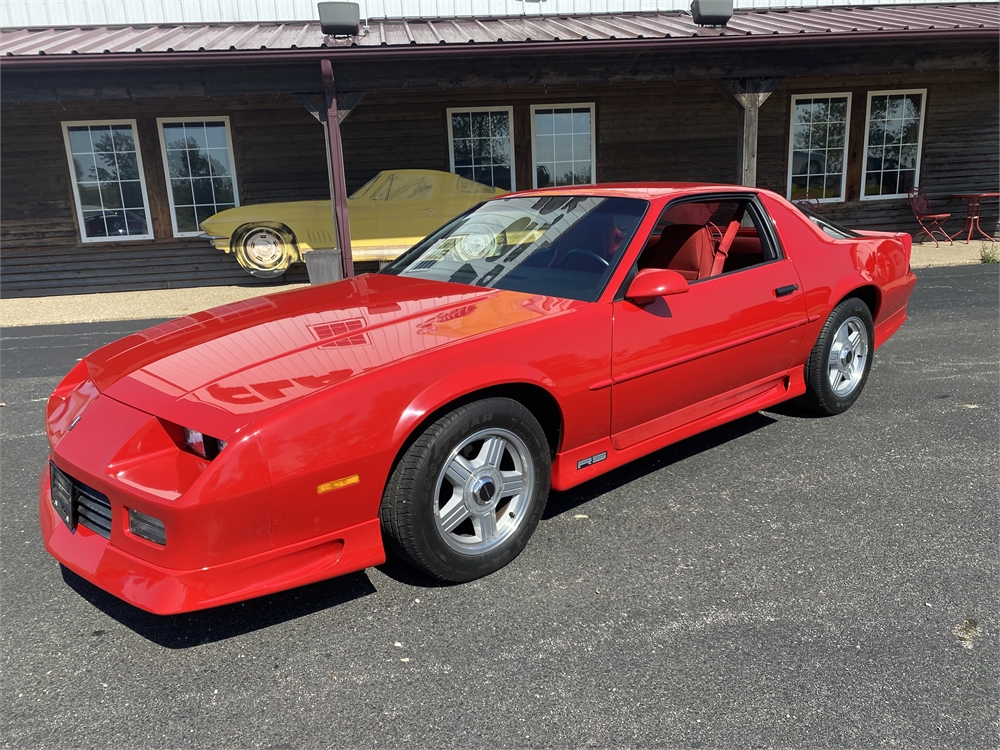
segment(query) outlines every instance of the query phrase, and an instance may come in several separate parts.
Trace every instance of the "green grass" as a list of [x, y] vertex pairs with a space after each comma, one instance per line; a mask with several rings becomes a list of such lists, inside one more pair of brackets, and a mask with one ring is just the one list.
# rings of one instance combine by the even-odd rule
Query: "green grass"
[[988, 246], [984, 245], [981, 251], [981, 262], [984, 264], [995, 264], [1000, 263], [1000, 250], [996, 244], [992, 244]]

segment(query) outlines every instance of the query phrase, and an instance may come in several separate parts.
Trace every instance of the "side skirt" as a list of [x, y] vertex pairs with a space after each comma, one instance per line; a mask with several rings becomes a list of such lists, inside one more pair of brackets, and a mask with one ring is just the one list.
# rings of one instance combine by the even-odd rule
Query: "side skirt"
[[[771, 388], [700, 418], [623, 448], [617, 451], [610, 436], [557, 455], [552, 467], [552, 490], [564, 491], [674, 443], [782, 402], [804, 394], [806, 390], [803, 365], [789, 371], [787, 375]], [[606, 452], [607, 458], [587, 464], [587, 460]]]

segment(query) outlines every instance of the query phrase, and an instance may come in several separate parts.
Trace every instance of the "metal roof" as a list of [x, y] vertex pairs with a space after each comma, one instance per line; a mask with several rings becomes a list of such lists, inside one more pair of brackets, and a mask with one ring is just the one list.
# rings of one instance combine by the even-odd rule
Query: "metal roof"
[[502, 45], [574, 46], [581, 42], [636, 40], [757, 39], [816, 41], [831, 37], [859, 37], [872, 35], [1000, 32], [1000, 4], [983, 4], [807, 8], [737, 11], [725, 28], [706, 28], [695, 25], [687, 12], [672, 12], [534, 17], [466, 18], [372, 21], [355, 37], [332, 39], [325, 38], [316, 22], [187, 24], [28, 28], [0, 28], [0, 55], [13, 59], [71, 56], [77, 61], [85, 57], [116, 55], [135, 59], [138, 55], [172, 53], [254, 53], [298, 50], [331, 53], [354, 51], [438, 47], [489, 47], [496, 53]]
[[[97, 25], [177, 24], [312, 21], [317, 18], [317, 0], [0, 0], [0, 27]], [[358, 4], [361, 19], [434, 19], [464, 17], [492, 18], [507, 16], [551, 16], [666, 12], [689, 10], [690, 0], [353, 0]], [[977, 0], [863, 0], [862, 4], [856, 0], [732, 0], [737, 9], [764, 9], [845, 5], [883, 5], [928, 3], [934, 5]]]

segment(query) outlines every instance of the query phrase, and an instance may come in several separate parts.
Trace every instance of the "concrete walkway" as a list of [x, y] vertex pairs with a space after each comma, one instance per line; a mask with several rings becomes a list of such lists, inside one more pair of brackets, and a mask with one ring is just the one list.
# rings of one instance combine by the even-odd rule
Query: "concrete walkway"
[[916, 269], [934, 267], [980, 264], [983, 250], [991, 247], [1000, 252], [1000, 243], [992, 243], [984, 240], [967, 243], [957, 241], [952, 244], [942, 243], [937, 247], [931, 242], [914, 244], [911, 256], [911, 267]]
[[[233, 286], [208, 287], [26, 298], [0, 299], [0, 327], [10, 327], [123, 320], [138, 320], [177, 317], [208, 308], [264, 294], [300, 288], [304, 284], [289, 284], [282, 286], [253, 287]], [[952, 246], [945, 243], [936, 248], [932, 243], [914, 245], [911, 262], [913, 268], [977, 264], [981, 262], [981, 251], [989, 242], [956, 243]]]
[[54, 296], [33, 298], [0, 299], [0, 326], [5, 327], [126, 320], [136, 320], [178, 317], [213, 307], [265, 294], [301, 288], [307, 284], [290, 284], [279, 286], [226, 286]]

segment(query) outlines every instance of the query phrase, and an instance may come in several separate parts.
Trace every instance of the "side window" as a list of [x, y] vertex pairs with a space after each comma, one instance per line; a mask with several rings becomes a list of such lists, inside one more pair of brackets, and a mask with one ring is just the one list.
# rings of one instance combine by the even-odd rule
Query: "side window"
[[394, 201], [419, 202], [425, 202], [431, 199], [434, 186], [433, 178], [423, 175], [403, 172], [395, 175], [392, 181], [387, 200]]
[[660, 217], [637, 263], [638, 269], [657, 268], [675, 270], [691, 282], [744, 269], [779, 257], [768, 239], [759, 211], [750, 198], [734, 200], [720, 200], [690, 201], [668, 206]]
[[369, 197], [369, 200], [378, 201], [384, 201], [388, 199], [393, 183], [395, 175], [390, 174], [384, 182], [375, 189]]

